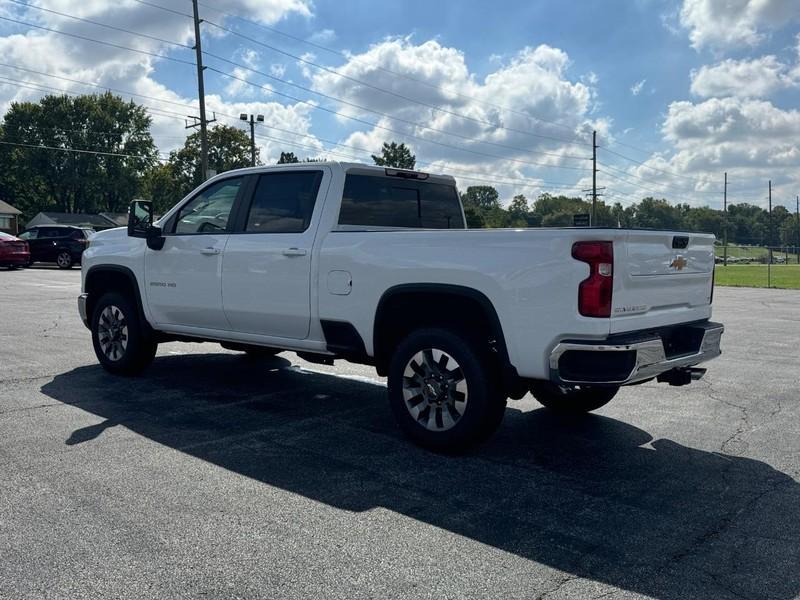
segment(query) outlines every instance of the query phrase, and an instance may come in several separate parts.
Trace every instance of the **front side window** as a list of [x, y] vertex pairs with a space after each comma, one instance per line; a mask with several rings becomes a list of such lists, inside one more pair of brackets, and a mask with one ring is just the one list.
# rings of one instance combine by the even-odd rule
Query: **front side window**
[[386, 177], [349, 174], [346, 178], [339, 218], [339, 225], [414, 228], [451, 229], [451, 228], [464, 229], [464, 222], [455, 186], [416, 180], [404, 180]]
[[174, 233], [179, 234], [214, 233], [227, 231], [232, 210], [242, 182], [242, 177], [224, 180], [212, 185], [201, 192], [180, 209], [175, 224]]
[[246, 224], [245, 231], [255, 233], [300, 233], [305, 231], [309, 226], [322, 176], [322, 171], [294, 171], [261, 175], [256, 187]]
[[27, 240], [36, 239], [38, 234], [38, 230], [37, 229], [33, 229], [31, 230], [25, 231], [18, 235], [19, 239]]

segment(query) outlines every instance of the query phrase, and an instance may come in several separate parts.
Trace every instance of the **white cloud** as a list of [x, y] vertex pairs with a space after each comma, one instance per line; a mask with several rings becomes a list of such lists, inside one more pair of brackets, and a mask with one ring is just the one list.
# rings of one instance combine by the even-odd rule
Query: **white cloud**
[[274, 76], [274, 77], [283, 78], [286, 72], [286, 66], [281, 63], [274, 63], [270, 65], [270, 74]]
[[779, 29], [800, 19], [800, 2], [796, 0], [684, 0], [680, 13], [680, 21], [684, 28], [688, 29], [692, 46], [697, 49], [705, 47], [723, 48], [734, 47], [741, 45], [754, 46], [762, 41], [766, 31]]
[[[769, 179], [773, 180], [776, 198], [792, 195], [800, 184], [800, 111], [782, 109], [767, 101], [735, 97], [709, 99], [698, 103], [683, 101], [670, 103], [662, 128], [666, 144], [663, 151], [652, 155], [641, 165], [633, 165], [626, 169], [631, 185], [614, 181], [616, 188], [629, 190], [640, 197], [656, 191], [671, 200], [719, 207], [722, 175], [726, 170], [732, 183], [728, 200], [763, 204], [762, 185]], [[636, 185], [648, 187], [650, 191], [644, 191]]]
[[332, 29], [323, 29], [314, 32], [308, 39], [310, 42], [321, 45], [328, 44], [336, 40], [337, 38], [336, 32]]
[[646, 79], [643, 79], [631, 86], [630, 90], [633, 96], [638, 96], [642, 91], [646, 82]]
[[[169, 150], [179, 145], [186, 132], [183, 125], [184, 116], [193, 112], [191, 108], [176, 106], [172, 102], [197, 106], [196, 98], [186, 98], [153, 79], [154, 70], [162, 59], [33, 29], [25, 33], [0, 37], [0, 54], [2, 62], [70, 79], [89, 82], [105, 87], [125, 90], [167, 100], [163, 102], [134, 96], [132, 100], [154, 108], [152, 133], [161, 150]], [[105, 0], [50, 0], [47, 8], [135, 31], [145, 31], [154, 36], [185, 43], [193, 42], [192, 22], [184, 17], [125, 0], [119, 3], [110, 3]], [[155, 40], [132, 37], [30, 8], [22, 10], [23, 20], [39, 23], [66, 32], [108, 41], [153, 53], [163, 53], [173, 49]], [[307, 0], [220, 0], [214, 4], [221, 11], [272, 23], [290, 14], [311, 15], [311, 3]], [[252, 102], [254, 109], [264, 114], [274, 114], [277, 122], [291, 123], [288, 129], [301, 133], [307, 132], [310, 122], [307, 116], [308, 107]], [[32, 73], [0, 67], [2, 76], [67, 90], [76, 93], [95, 93], [102, 90]], [[1, 85], [0, 90], [0, 114], [4, 114], [13, 100], [34, 100], [46, 93], [12, 85]], [[238, 104], [225, 102], [217, 96], [209, 96], [209, 111], [238, 115]], [[243, 63], [251, 66], [258, 63], [258, 54], [251, 50], [241, 50], [239, 57]], [[186, 13], [186, 3], [179, 0], [167, 0], [159, 4], [171, 9]], [[243, 97], [247, 91], [229, 88], [225, 95]], [[278, 112], [280, 107], [294, 112], [294, 118]], [[191, 60], [193, 55], [175, 52], [174, 56]], [[223, 17], [207, 15], [221, 23]], [[167, 110], [173, 115], [157, 114]]]
[[[322, 92], [397, 119], [390, 119], [346, 105], [339, 108], [341, 112], [375, 122], [400, 134], [378, 128], [352, 133], [345, 142], [376, 152], [383, 141], [394, 139], [408, 143], [421, 159], [447, 161], [451, 164], [481, 166], [508, 171], [509, 166], [524, 168], [522, 162], [532, 161], [554, 165], [585, 165], [563, 158], [564, 154], [587, 154], [578, 148], [524, 133], [530, 131], [552, 138], [573, 139], [584, 134], [592, 107], [592, 89], [583, 82], [570, 80], [567, 76], [570, 61], [564, 51], [544, 45], [523, 49], [480, 81], [469, 71], [462, 52], [433, 40], [414, 45], [407, 39], [388, 39], [335, 69], [351, 80], [325, 72], [312, 72], [312, 86]], [[587, 127], [607, 128], [609, 123], [598, 120]], [[370, 82], [370, 86], [358, 85], [351, 79]], [[574, 171], [568, 174], [573, 180], [579, 173]], [[555, 156], [540, 155], [536, 152], [549, 152]], [[374, 87], [392, 91], [388, 95]]]
[[712, 66], [705, 66], [691, 72], [691, 90], [695, 95], [703, 97], [736, 96], [757, 98], [769, 96], [781, 89], [798, 85], [800, 80], [791, 74], [788, 66], [782, 63], [773, 54], [749, 60], [726, 60]]

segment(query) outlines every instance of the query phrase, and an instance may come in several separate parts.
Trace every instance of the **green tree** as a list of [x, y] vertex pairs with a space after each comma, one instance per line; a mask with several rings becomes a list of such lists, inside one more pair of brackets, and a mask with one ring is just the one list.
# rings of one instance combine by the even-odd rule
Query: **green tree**
[[416, 158], [404, 143], [398, 144], [395, 142], [387, 143], [384, 141], [380, 156], [372, 155], [372, 159], [376, 165], [381, 166], [412, 170], [415, 168]]
[[644, 199], [635, 207], [634, 218], [635, 226], [640, 228], [678, 230], [683, 228], [683, 221], [680, 209], [670, 204], [665, 199], [656, 199], [649, 197]]
[[483, 211], [488, 211], [492, 209], [500, 207], [499, 200], [499, 195], [496, 189], [491, 186], [469, 186], [466, 191], [462, 195], [462, 201], [465, 206], [470, 206]]
[[153, 202], [156, 215], [164, 214], [184, 196], [179, 189], [178, 184], [171, 163], [155, 165], [143, 175], [140, 196]]
[[[247, 167], [251, 166], [251, 152], [249, 136], [241, 129], [225, 125], [219, 125], [208, 131], [209, 160], [208, 161], [209, 169], [220, 173], [234, 169]], [[200, 132], [188, 136], [181, 150], [173, 151], [170, 155], [169, 160], [177, 185], [177, 193], [179, 198], [184, 196], [203, 182], [200, 160]], [[256, 164], [260, 164], [259, 148], [256, 148]]]
[[0, 162], [3, 166], [0, 187], [8, 200], [20, 208], [27, 219], [43, 209], [74, 213], [105, 211], [122, 211], [139, 190], [142, 173], [156, 164], [158, 153], [149, 130], [151, 121], [144, 108], [108, 93], [73, 97], [48, 95], [35, 102], [13, 103], [4, 117], [0, 141], [29, 146], [47, 146], [48, 149], [9, 145], [3, 145]]
[[278, 159], [277, 164], [284, 164], [299, 163], [300, 161], [293, 152], [281, 152], [279, 160]]

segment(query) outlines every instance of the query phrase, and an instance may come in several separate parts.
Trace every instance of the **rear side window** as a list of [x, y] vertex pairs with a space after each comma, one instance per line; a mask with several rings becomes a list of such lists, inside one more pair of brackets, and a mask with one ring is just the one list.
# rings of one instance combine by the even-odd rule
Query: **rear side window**
[[416, 228], [449, 229], [464, 229], [464, 222], [455, 186], [415, 180], [407, 180], [376, 176], [349, 174], [346, 178], [339, 218], [339, 225]]
[[249, 212], [245, 230], [254, 233], [302, 233], [309, 227], [322, 176], [322, 171], [295, 171], [260, 175]]

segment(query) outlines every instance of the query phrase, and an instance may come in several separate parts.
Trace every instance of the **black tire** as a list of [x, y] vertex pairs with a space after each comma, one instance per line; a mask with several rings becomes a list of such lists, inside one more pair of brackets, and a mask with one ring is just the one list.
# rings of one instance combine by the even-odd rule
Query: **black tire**
[[614, 398], [620, 387], [564, 386], [558, 386], [549, 382], [539, 382], [531, 386], [531, 393], [542, 405], [551, 410], [567, 414], [581, 414], [593, 411], [604, 406]]
[[62, 269], [71, 269], [74, 263], [72, 255], [68, 250], [61, 250], [57, 255], [56, 260], [57, 266]]
[[[462, 451], [487, 439], [501, 423], [505, 406], [505, 399], [500, 392], [501, 387], [494, 360], [488, 352], [481, 352], [479, 344], [450, 331], [439, 329], [423, 329], [411, 333], [397, 347], [389, 364], [388, 391], [390, 406], [395, 418], [402, 431], [419, 445], [438, 452], [452, 453]], [[433, 358], [435, 352], [441, 353], [438, 359]], [[405, 373], [414, 373], [410, 378]]]
[[140, 317], [136, 303], [119, 292], [108, 292], [99, 299], [94, 308], [91, 321], [91, 332], [94, 351], [101, 365], [109, 372], [117, 375], [132, 376], [141, 373], [154, 359], [157, 349], [157, 343], [148, 332]]

